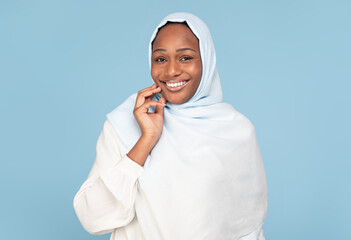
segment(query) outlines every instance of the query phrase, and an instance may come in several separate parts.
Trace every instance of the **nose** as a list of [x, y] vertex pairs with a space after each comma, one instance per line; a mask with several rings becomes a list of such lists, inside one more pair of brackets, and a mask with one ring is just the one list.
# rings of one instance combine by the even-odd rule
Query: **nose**
[[166, 72], [168, 76], [169, 77], [173, 77], [181, 75], [182, 71], [181, 68], [180, 63], [179, 63], [175, 60], [171, 61], [169, 61], [167, 65], [167, 69]]

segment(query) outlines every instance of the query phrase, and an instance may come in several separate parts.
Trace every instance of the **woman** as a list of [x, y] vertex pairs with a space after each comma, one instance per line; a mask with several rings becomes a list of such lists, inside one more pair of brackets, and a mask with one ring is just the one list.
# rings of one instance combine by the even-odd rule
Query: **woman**
[[102, 234], [112, 232], [111, 239], [118, 240], [129, 239], [164, 240], [231, 239], [264, 239], [262, 229], [267, 209], [267, 190], [265, 173], [253, 126], [247, 118], [238, 112], [229, 104], [222, 102], [222, 91], [216, 65], [216, 58], [213, 43], [207, 26], [196, 16], [186, 13], [174, 13], [165, 17], [156, 28], [151, 38], [149, 46], [149, 61], [154, 84], [130, 96], [125, 102], [109, 113], [98, 141], [96, 159], [87, 179], [75, 196], [74, 205], [76, 213], [84, 228], [92, 234]]

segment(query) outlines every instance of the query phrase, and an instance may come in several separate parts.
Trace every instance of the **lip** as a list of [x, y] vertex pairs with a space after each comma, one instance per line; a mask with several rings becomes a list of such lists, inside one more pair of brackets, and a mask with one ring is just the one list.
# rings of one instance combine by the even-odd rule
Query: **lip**
[[[188, 83], [191, 80], [171, 80], [167, 81], [161, 81], [165, 86], [167, 89], [168, 90], [172, 92], [177, 92], [184, 88]], [[183, 85], [175, 87], [171, 87], [166, 84], [167, 83], [173, 83], [182, 82], [185, 81], [187, 82]]]

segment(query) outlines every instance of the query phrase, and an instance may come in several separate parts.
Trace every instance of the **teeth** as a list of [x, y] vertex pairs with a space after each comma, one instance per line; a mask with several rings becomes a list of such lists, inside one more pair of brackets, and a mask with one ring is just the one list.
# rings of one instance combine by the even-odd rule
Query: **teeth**
[[175, 87], [179, 86], [184, 85], [188, 82], [186, 81], [182, 81], [184, 82], [171, 83], [167, 83], [166, 82], [167, 86], [171, 87]]

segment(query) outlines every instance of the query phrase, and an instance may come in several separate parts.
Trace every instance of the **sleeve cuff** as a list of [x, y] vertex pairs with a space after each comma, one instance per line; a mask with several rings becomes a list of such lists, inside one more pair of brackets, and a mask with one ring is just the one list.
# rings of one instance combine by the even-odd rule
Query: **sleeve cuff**
[[116, 198], [127, 208], [132, 202], [132, 197], [135, 193], [136, 187], [136, 182], [138, 178], [142, 173], [144, 169], [139, 164], [135, 162], [125, 155], [124, 155], [120, 161], [113, 167], [105, 171], [100, 173], [100, 178], [104, 183], [105, 185]]
[[111, 168], [100, 173], [100, 177], [110, 190], [114, 191], [117, 188], [118, 189], [120, 185], [124, 186], [133, 185], [137, 179], [142, 173], [144, 171], [143, 167], [131, 159], [125, 154], [115, 166]]
[[117, 166], [120, 170], [125, 172], [136, 177], [139, 177], [142, 173], [144, 170], [144, 168], [140, 165], [128, 157], [125, 153], [121, 160], [117, 165]]

